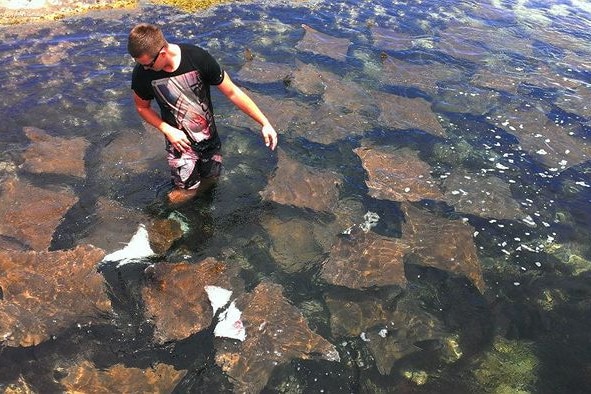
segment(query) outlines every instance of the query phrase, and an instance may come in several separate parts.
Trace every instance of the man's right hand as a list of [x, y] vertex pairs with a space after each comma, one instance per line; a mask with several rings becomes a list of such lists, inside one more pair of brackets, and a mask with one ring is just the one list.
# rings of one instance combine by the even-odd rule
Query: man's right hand
[[170, 125], [162, 120], [161, 118], [154, 110], [151, 106], [151, 100], [144, 100], [134, 92], [133, 97], [136, 109], [140, 116], [148, 123], [153, 126], [165, 135], [165, 136], [171, 144], [173, 148], [182, 153], [184, 153], [192, 145], [185, 133], [181, 130]]
[[191, 142], [189, 140], [187, 136], [183, 131], [173, 127], [169, 126], [163, 131], [166, 137], [171, 144], [173, 148], [182, 153], [186, 152], [191, 146]]

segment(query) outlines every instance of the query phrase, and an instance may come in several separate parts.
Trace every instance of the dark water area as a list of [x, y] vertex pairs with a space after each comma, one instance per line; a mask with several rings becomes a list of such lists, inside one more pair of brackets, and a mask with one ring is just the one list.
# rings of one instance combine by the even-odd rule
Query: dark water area
[[[140, 10], [97, 12], [46, 24], [0, 28], [0, 78], [4, 92], [0, 108], [0, 147], [1, 213], [27, 211], [41, 189], [75, 200], [50, 232], [48, 251], [65, 251], [90, 242], [110, 254], [128, 242], [142, 221], [170, 217], [182, 224], [183, 233], [164, 253], [127, 264], [97, 264], [113, 311], [75, 315], [75, 324], [52, 330], [53, 315], [41, 324], [49, 338], [31, 346], [20, 346], [9, 339], [30, 321], [0, 327], [0, 391], [77, 392], [454, 393], [583, 393], [591, 385], [591, 209], [591, 107], [591, 7], [586, 1], [352, 1], [237, 2], [192, 15], [171, 7], [144, 5]], [[214, 105], [223, 145], [224, 171], [213, 192], [175, 209], [164, 202], [169, 183], [162, 136], [142, 123], [131, 102], [130, 79], [134, 63], [126, 52], [127, 33], [138, 22], [160, 23], [170, 43], [191, 42], [210, 50], [237, 84], [249, 92], [279, 131], [279, 150], [270, 153], [263, 145], [256, 125], [213, 88]], [[266, 325], [263, 307], [245, 319], [247, 341], [215, 338], [214, 324], [178, 339], [155, 340], [163, 331], [146, 311], [146, 289], [153, 285], [146, 269], [151, 263], [196, 263], [211, 257], [221, 260], [243, 285], [241, 309], [254, 302], [262, 284], [280, 285], [286, 304], [277, 303], [282, 327], [275, 336], [251, 342]], [[54, 155], [73, 170], [76, 153], [82, 157], [82, 174], [65, 171], [39, 171], [27, 153], [34, 141], [29, 128], [40, 129], [52, 139], [76, 140]], [[0, 250], [36, 250], [31, 239], [20, 236], [10, 217], [0, 227]], [[303, 314], [304, 327], [336, 348], [338, 358], [296, 338], [303, 330], [286, 305]], [[0, 281], [0, 316], [11, 316], [10, 289]], [[9, 201], [15, 182], [25, 182], [33, 194], [22, 201]], [[150, 372], [163, 365], [184, 373], [178, 377]], [[176, 311], [180, 327], [195, 304]], [[178, 285], [186, 294], [195, 291], [179, 279]], [[318, 178], [323, 186], [305, 188]]]

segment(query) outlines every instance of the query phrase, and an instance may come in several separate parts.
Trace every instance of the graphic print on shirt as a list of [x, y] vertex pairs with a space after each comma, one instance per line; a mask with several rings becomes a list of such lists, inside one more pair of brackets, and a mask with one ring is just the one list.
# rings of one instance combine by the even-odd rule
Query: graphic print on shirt
[[210, 138], [211, 134], [212, 114], [206, 97], [199, 97], [195, 92], [205, 92], [202, 79], [197, 71], [191, 71], [184, 74], [168, 78], [165, 78], [152, 81], [152, 86], [157, 97], [168, 106], [176, 121], [178, 128], [186, 132], [196, 143]]

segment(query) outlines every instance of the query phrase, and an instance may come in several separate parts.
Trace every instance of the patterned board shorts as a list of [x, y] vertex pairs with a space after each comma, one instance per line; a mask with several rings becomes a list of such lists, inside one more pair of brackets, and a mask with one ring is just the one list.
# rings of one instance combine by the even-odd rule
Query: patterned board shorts
[[216, 178], [220, 175], [222, 167], [222, 157], [219, 150], [206, 158], [190, 149], [178, 157], [178, 152], [168, 152], [168, 162], [171, 172], [171, 176], [174, 186], [181, 188], [190, 190], [195, 189], [199, 186], [201, 179], [210, 178]]

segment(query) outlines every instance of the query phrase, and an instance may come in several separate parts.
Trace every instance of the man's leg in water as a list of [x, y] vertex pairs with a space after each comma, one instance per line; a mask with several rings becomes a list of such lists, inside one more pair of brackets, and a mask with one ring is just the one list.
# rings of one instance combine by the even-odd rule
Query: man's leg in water
[[174, 205], [179, 205], [184, 203], [198, 196], [211, 189], [216, 182], [218, 178], [205, 178], [200, 181], [198, 187], [194, 189], [185, 189], [175, 186], [168, 194], [168, 202]]

